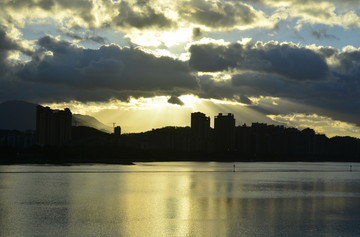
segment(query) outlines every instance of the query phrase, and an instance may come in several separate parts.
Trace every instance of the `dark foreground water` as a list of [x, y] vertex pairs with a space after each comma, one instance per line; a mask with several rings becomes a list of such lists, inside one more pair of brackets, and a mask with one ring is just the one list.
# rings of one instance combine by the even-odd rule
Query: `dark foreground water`
[[349, 163], [236, 163], [236, 172], [233, 172], [233, 163], [208, 163], [175, 162], [171, 163], [138, 163], [133, 166], [107, 165], [57, 166], [0, 166], [0, 236], [303, 236], [360, 236], [360, 164], [352, 164], [352, 173]]

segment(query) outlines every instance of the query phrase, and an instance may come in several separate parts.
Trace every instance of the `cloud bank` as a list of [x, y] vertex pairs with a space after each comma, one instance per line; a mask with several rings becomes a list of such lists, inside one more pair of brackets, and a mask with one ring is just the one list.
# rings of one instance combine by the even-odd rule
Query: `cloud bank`
[[[233, 75], [230, 81], [213, 80], [207, 76], [200, 79], [200, 86], [204, 97], [221, 97], [225, 99], [231, 99], [240, 101], [241, 96], [252, 97], [266, 96], [277, 97], [293, 101], [311, 107], [314, 113], [321, 111], [329, 116], [348, 120], [352, 116], [351, 122], [360, 124], [358, 117], [360, 113], [360, 83], [360, 49], [351, 47], [340, 50], [329, 47], [301, 47], [290, 43], [264, 42], [248, 43], [247, 44], [237, 43], [222, 45], [213, 43], [190, 46], [191, 57], [188, 64], [194, 69], [205, 72], [229, 71]], [[294, 105], [293, 110], [298, 109]]]
[[[12, 79], [3, 75], [0, 80], [1, 99], [5, 100], [12, 95], [21, 95], [21, 99], [63, 102], [73, 100], [84, 101], [104, 101], [114, 98], [127, 101], [130, 97], [151, 97], [157, 95], [170, 95], [169, 103], [182, 104], [176, 96], [192, 94], [202, 98], [209, 98], [233, 100], [249, 105], [253, 104], [251, 98], [263, 96], [276, 97], [306, 105], [314, 110], [321, 110], [328, 116], [339, 116], [359, 125], [360, 105], [360, 49], [349, 47], [339, 50], [329, 47], [318, 47], [314, 46], [304, 47], [291, 43], [265, 42], [255, 42], [224, 44], [209, 43], [205, 44], [193, 44], [189, 49], [190, 59], [186, 62], [167, 57], [157, 57], [138, 48], [121, 47], [113, 44], [103, 46], [96, 50], [83, 48], [75, 44], [48, 36], [42, 38], [37, 41], [38, 49], [32, 53], [30, 61], [13, 65], [6, 56], [10, 50], [23, 50], [2, 33], [0, 52], [3, 56], [3, 72], [12, 72]], [[230, 73], [230, 79], [222, 79], [212, 73]], [[201, 76], [200, 72], [212, 72]]]
[[[162, 95], [177, 93], [184, 91], [188, 92], [197, 89], [198, 86], [196, 78], [186, 63], [169, 57], [157, 57], [153, 55], [136, 48], [120, 47], [113, 44], [109, 45], [105, 45], [96, 50], [86, 49], [66, 41], [59, 40], [50, 36], [46, 36], [37, 41], [39, 48], [32, 56], [30, 61], [18, 66], [18, 70], [14, 75], [13, 86], [15, 82], [22, 86], [27, 85], [36, 91], [47, 88], [48, 92], [43, 98], [43, 100], [78, 100], [82, 101], [97, 100], [107, 100], [114, 98], [125, 100], [130, 97]], [[17, 90], [16, 85], [9, 88], [9, 84], [4, 84], [1, 90], [6, 94], [10, 94], [4, 90]], [[58, 98], [58, 91], [62, 92], [68, 89], [68, 93], [64, 93], [64, 98]], [[4, 48], [8, 43], [6, 40], [3, 44]], [[52, 99], [52, 95], [57, 96]], [[44, 93], [39, 91], [40, 95]]]
[[150, 29], [167, 30], [171, 28], [198, 26], [203, 27], [209, 30], [230, 31], [236, 29], [245, 29], [262, 27], [274, 29], [280, 21], [294, 20], [299, 29], [305, 24], [318, 24], [348, 28], [360, 28], [360, 19], [356, 10], [360, 5], [357, 1], [324, 0], [320, 1], [300, 0], [286, 0], [282, 1], [268, 0], [250, 0], [238, 1], [226, 0], [222, 1], [216, 0], [182, 0], [174, 2], [169, 0], [152, 0], [148, 1], [138, 0], [117, 1], [107, 0], [79, 0], [75, 1], [69, 0], [3, 0], [0, 4], [0, 8], [3, 15], [3, 20], [18, 26], [23, 26], [29, 22], [35, 23], [39, 19], [51, 19], [68, 28], [84, 27], [99, 28], [115, 27], [122, 32], [129, 33], [134, 30], [143, 30]]

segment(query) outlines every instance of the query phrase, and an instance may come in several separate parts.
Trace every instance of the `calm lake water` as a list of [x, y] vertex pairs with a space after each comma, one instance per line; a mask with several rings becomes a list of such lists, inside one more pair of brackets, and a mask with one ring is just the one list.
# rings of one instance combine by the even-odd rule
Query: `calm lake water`
[[233, 172], [233, 163], [168, 162], [170, 163], [137, 163], [133, 166], [111, 165], [51, 166], [0, 166], [0, 236], [303, 236], [360, 236], [360, 164], [354, 162], [350, 173], [350, 163], [236, 163], [236, 172]]

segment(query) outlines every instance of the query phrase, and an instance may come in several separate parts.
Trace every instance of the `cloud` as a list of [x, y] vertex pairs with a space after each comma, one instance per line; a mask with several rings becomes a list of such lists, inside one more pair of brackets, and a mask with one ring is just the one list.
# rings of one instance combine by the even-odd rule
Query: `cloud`
[[201, 0], [181, 0], [176, 2], [165, 0], [152, 0], [148, 1], [140, 0], [121, 0], [117, 1], [103, 0], [79, 0], [75, 1], [69, 0], [5, 0], [0, 3], [0, 8], [4, 9], [4, 14], [16, 21], [18, 25], [22, 26], [29, 23], [36, 24], [41, 19], [51, 20], [66, 28], [82, 27], [99, 28], [114, 28], [125, 33], [130, 33], [135, 30], [157, 30], [161, 31], [184, 27], [205, 27], [203, 28], [225, 31], [237, 29], [246, 29], [258, 27], [274, 27], [278, 21], [277, 17], [268, 17], [260, 10], [255, 8], [250, 4], [243, 3], [242, 1], [221, 1], [213, 0], [209, 1]]
[[9, 63], [8, 60], [11, 50], [16, 50], [18, 49], [18, 45], [8, 37], [6, 32], [5, 31], [4, 27], [0, 26], [0, 75], [4, 74], [6, 72], [6, 68]]
[[332, 119], [332, 118], [315, 114], [306, 114], [294, 113], [292, 114], [268, 115], [268, 117], [275, 121], [286, 125], [290, 127], [295, 127], [301, 129], [307, 128], [309, 127], [313, 128], [316, 132], [321, 133], [326, 133], [329, 137], [338, 136], [351, 136], [360, 138], [360, 128], [354, 124], [344, 122]]
[[180, 106], [184, 105], [184, 102], [179, 98], [175, 96], [171, 96], [168, 100], [167, 102], [171, 104], [173, 104], [180, 105]]
[[209, 99], [213, 98], [214, 99], [235, 99], [235, 96], [239, 93], [236, 89], [232, 87], [231, 82], [230, 80], [217, 80], [213, 77], [209, 75], [204, 75], [199, 77], [199, 82], [200, 90], [197, 92], [199, 97]]
[[359, 22], [360, 18], [354, 10], [354, 8], [359, 7], [359, 4], [355, 1], [326, 0], [318, 2], [319, 1], [303, 0], [286, 0], [281, 2], [273, 0], [265, 0], [261, 2], [268, 6], [276, 7], [278, 12], [282, 12], [283, 19], [297, 19], [297, 25], [301, 27], [304, 24], [319, 24], [331, 26], [339, 26], [345, 28], [356, 28], [360, 27], [360, 23]]
[[258, 98], [262, 96], [281, 98], [281, 101], [261, 107], [253, 103], [249, 103], [254, 109], [266, 114], [286, 114], [290, 111], [302, 113], [315, 113], [335, 119], [360, 125], [360, 80], [360, 49], [352, 47], [346, 47], [341, 50], [330, 47], [311, 46], [303, 47], [289, 43], [271, 42], [220, 44], [215, 43], [195, 44], [191, 46], [189, 50], [191, 54], [189, 64], [193, 69], [203, 72], [217, 72], [228, 73], [232, 75], [231, 80], [219, 80], [216, 76], [211, 74], [199, 76], [200, 89], [198, 93], [199, 97], [206, 98], [229, 99], [244, 103], [244, 98]]
[[[169, 0], [152, 0], [148, 1], [140, 0], [119, 1], [103, 0], [17, 0], [2, 0], [0, 4], [0, 9], [3, 19], [7, 19], [18, 28], [31, 25], [44, 25], [50, 22], [56, 27], [70, 29], [67, 36], [80, 40], [88, 40], [103, 44], [105, 39], [100, 36], [75, 33], [72, 30], [78, 27], [96, 29], [100, 28], [116, 30], [131, 36], [145, 32], [143, 36], [147, 38], [146, 32], [155, 32], [159, 35], [168, 31], [174, 31], [185, 28], [193, 28], [193, 39], [198, 39], [202, 32], [245, 30], [259, 28], [266, 28], [278, 31], [277, 27], [282, 21], [291, 22], [290, 24], [296, 24], [298, 30], [306, 24], [318, 25], [337, 26], [347, 29], [360, 27], [360, 18], [356, 10], [360, 5], [355, 1], [326, 0], [319, 2], [304, 0], [286, 0], [282, 1], [268, 0], [221, 1], [217, 0], [182, 0], [174, 2]], [[315, 38], [334, 38], [330, 34], [320, 31], [312, 31]], [[191, 40], [190, 36], [187, 40]]]
[[337, 120], [346, 121], [360, 125], [359, 115], [360, 117], [360, 99], [359, 95], [360, 91], [358, 72], [354, 73], [342, 74], [332, 71], [332, 73], [337, 75], [336, 79], [320, 81], [294, 81], [286, 80], [275, 75], [270, 75], [263, 73], [255, 73], [251, 72], [234, 75], [232, 79], [232, 83], [233, 89], [239, 93], [246, 93], [247, 97], [273, 96], [287, 100], [294, 104], [287, 106], [283, 104], [272, 106], [268, 112], [275, 111], [283, 113], [289, 113], [287, 111], [307, 113], [316, 113], [337, 119]]
[[195, 39], [200, 39], [204, 34], [203, 30], [202, 29], [198, 27], [194, 27], [192, 30], [192, 38]]
[[247, 24], [253, 22], [256, 15], [252, 12], [250, 7], [241, 3], [223, 2], [224, 3], [212, 1], [193, 0], [188, 2], [184, 2], [180, 11], [183, 16], [191, 21], [199, 24], [216, 28], [222, 28], [233, 27], [237, 24]]
[[107, 41], [108, 43], [108, 39], [105, 37], [97, 35], [95, 33], [88, 30], [82, 31], [76, 31], [65, 28], [61, 29], [59, 29], [59, 31], [67, 36], [76, 40], [83, 41], [91, 41], [100, 44], [106, 44]]
[[75, 1], [69, 0], [44, 0], [40, 1], [34, 0], [3, 0], [0, 4], [1, 8], [7, 10], [5, 11], [8, 16], [8, 18], [12, 18], [19, 25], [23, 25], [26, 23], [31, 23], [32, 19], [43, 19], [47, 18], [50, 19], [54, 19], [63, 23], [69, 26], [81, 25], [88, 26], [96, 26], [97, 24], [96, 16], [93, 10], [95, 10], [95, 5], [93, 1], [85, 0], [79, 0]]
[[240, 102], [244, 104], [251, 105], [253, 103], [248, 97], [244, 95], [240, 95], [239, 99], [239, 103]]
[[104, 0], [40, 0], [4, 0], [0, 2], [0, 8], [4, 9], [4, 13], [7, 17], [12, 19], [20, 26], [30, 23], [35, 25], [41, 19], [51, 20], [63, 27], [68, 28], [84, 27], [95, 28], [111, 28], [116, 27], [122, 31], [128, 32], [134, 29], [168, 29], [176, 25], [176, 21], [166, 16], [167, 7], [160, 1], [155, 0], [151, 1], [137, 0], [132, 0], [128, 1], [122, 0], [118, 1]]
[[239, 28], [246, 28], [253, 27], [253, 25], [259, 25], [259, 21], [263, 21], [265, 17], [262, 12], [255, 9], [250, 5], [244, 3], [240, 1], [216, 1], [194, 0], [188, 1], [181, 1], [178, 5], [178, 12], [181, 18], [186, 20], [191, 23], [203, 26], [211, 29], [224, 30], [231, 30]]
[[[17, 59], [17, 54], [22, 53], [26, 55], [31, 55], [32, 51], [26, 47], [25, 47], [23, 43], [9, 34], [9, 30], [6, 26], [0, 25], [0, 77], [5, 75], [15, 70], [19, 63]], [[15, 55], [16, 57], [14, 58], [11, 57]]]
[[168, 95], [175, 91], [189, 91], [196, 90], [198, 85], [196, 80], [186, 63], [169, 57], [156, 57], [141, 50], [136, 48], [122, 48], [116, 45], [105, 45], [96, 50], [85, 49], [69, 42], [47, 36], [38, 40], [39, 49], [30, 62], [26, 63], [17, 75], [25, 82], [42, 84], [53, 89], [57, 86], [60, 88], [72, 88], [64, 99], [70, 99], [72, 93], [73, 98], [78, 97], [77, 90], [80, 94], [88, 91], [88, 97], [84, 96], [81, 99], [94, 100], [99, 97], [98, 92], [104, 93], [99, 99], [104, 99], [117, 98], [126, 99], [132, 96], [141, 96]]
[[[192, 94], [201, 98], [238, 101], [266, 114], [286, 114], [290, 111], [297, 112], [311, 112], [360, 125], [360, 82], [360, 49], [349, 47], [340, 50], [329, 47], [302, 47], [289, 43], [268, 42], [223, 44], [212, 43], [202, 44], [195, 44], [189, 48], [191, 55], [189, 62], [180, 61], [169, 57], [157, 57], [138, 48], [120, 47], [114, 44], [102, 46], [98, 49], [86, 49], [70, 42], [60, 40], [47, 35], [37, 41], [38, 48], [29, 62], [23, 63], [22, 67], [17, 66], [17, 72], [12, 80], [0, 80], [0, 100], [12, 98], [50, 102], [55, 101], [107, 101], [113, 97], [125, 101], [132, 97], [151, 97], [161, 95], [171, 96], [168, 103], [182, 104], [177, 97], [186, 94]], [[282, 98], [279, 102], [268, 104], [266, 108], [257, 105], [253, 100], [262, 96]], [[3, 36], [2, 41], [2, 48], [18, 48], [15, 43]], [[200, 72], [205, 71], [220, 72], [220, 74], [201, 74], [194, 76], [196, 71]], [[292, 106], [287, 106], [284, 101], [292, 102]]]
[[295, 45], [291, 43], [281, 43], [271, 41], [267, 43], [258, 42], [254, 44], [252, 43], [235, 43], [227, 45], [218, 45], [213, 43], [205, 44], [192, 45], [189, 50], [191, 54], [189, 63], [192, 68], [199, 71], [212, 72], [235, 69], [240, 70], [247, 70], [256, 72], [276, 74], [290, 80], [322, 80], [327, 78], [328, 70], [327, 64], [322, 56], [316, 52], [306, 48]]
[[166, 29], [172, 27], [176, 23], [167, 17], [160, 11], [155, 10], [151, 5], [156, 3], [150, 1], [150, 2], [139, 0], [132, 3], [128, 1], [122, 1], [118, 3], [119, 10], [118, 15], [112, 19], [112, 23], [114, 23], [120, 27], [141, 29], [148, 28], [155, 28]]
[[314, 37], [320, 40], [321, 39], [338, 39], [335, 35], [329, 34], [328, 34], [326, 29], [322, 29], [317, 31], [315, 30], [314, 29], [311, 33]]
[[359, 67], [360, 65], [360, 49], [352, 48], [346, 48], [341, 52], [337, 52], [333, 54], [331, 58], [333, 62], [332, 66], [336, 72], [342, 75], [343, 76], [347, 76], [352, 77], [352, 79], [358, 78], [360, 75]]

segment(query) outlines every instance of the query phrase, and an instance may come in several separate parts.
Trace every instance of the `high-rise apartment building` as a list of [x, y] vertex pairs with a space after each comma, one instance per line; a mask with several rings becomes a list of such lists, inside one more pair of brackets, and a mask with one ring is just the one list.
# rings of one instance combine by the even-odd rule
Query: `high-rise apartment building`
[[121, 127], [120, 126], [116, 126], [115, 128], [114, 126], [114, 135], [116, 136], [120, 136], [121, 134]]
[[235, 146], [235, 120], [234, 115], [230, 113], [226, 115], [219, 113], [215, 118], [214, 122], [215, 138], [215, 149], [219, 151], [233, 151]]
[[50, 109], [49, 107], [44, 107], [39, 105], [37, 108], [36, 128], [37, 140], [38, 145], [50, 145], [59, 146], [63, 144], [71, 139], [72, 119], [72, 115], [71, 111], [67, 108], [59, 111]]
[[204, 114], [200, 112], [196, 112], [191, 114], [191, 125], [192, 139], [192, 143], [191, 145], [193, 150], [208, 150], [210, 131], [210, 117], [208, 117]]

